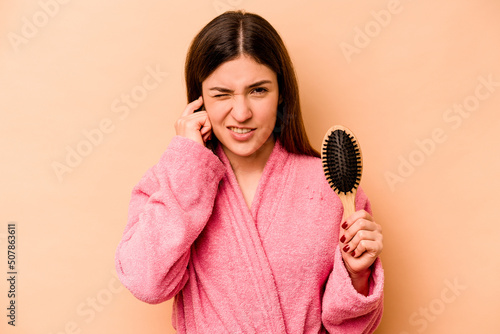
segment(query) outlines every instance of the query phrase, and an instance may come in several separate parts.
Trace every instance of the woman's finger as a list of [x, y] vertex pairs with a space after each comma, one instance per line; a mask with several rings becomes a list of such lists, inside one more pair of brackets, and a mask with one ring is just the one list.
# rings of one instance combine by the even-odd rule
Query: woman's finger
[[182, 117], [178, 119], [174, 125], [176, 131], [176, 135], [182, 136], [191, 139], [204, 145], [206, 141], [205, 135], [211, 133], [211, 129], [212, 127], [206, 111], [202, 111], [194, 113]]
[[200, 132], [202, 136], [210, 132], [211, 132], [212, 127], [206, 111], [199, 112], [207, 116], [203, 119], [203, 123], [199, 125], [201, 125]]
[[[208, 114], [200, 130], [200, 133], [205, 143], [210, 139], [212, 132], [212, 126], [208, 117]], [[204, 113], [206, 113], [205, 111]]]
[[366, 255], [375, 258], [382, 252], [382, 243], [379, 242], [374, 240], [361, 240], [356, 248], [353, 249], [350, 253], [352, 257], [356, 257], [357, 258], [361, 256], [366, 253]]
[[188, 115], [193, 114], [195, 110], [199, 109], [203, 104], [203, 98], [201, 95], [198, 99], [193, 101], [187, 105], [185, 109], [181, 115], [181, 117], [184, 117]]
[[359, 219], [364, 219], [373, 221], [373, 218], [367, 211], [363, 210], [358, 210], [351, 215], [346, 218], [347, 219], [340, 224], [343, 229], [347, 229]]
[[341, 229], [340, 238], [340, 243], [347, 243], [351, 241], [356, 235], [362, 231], [371, 232], [376, 232], [381, 233], [381, 228], [378, 224], [373, 221], [365, 219], [358, 219], [353, 223], [346, 229]]
[[378, 231], [374, 230], [373, 231], [364, 229], [363, 230], [359, 230], [356, 234], [348, 239], [344, 237], [346, 236], [341, 237], [340, 242], [342, 243], [341, 247], [344, 252], [349, 252], [353, 250], [358, 247], [359, 243], [364, 240], [371, 241], [382, 241], [382, 235]]

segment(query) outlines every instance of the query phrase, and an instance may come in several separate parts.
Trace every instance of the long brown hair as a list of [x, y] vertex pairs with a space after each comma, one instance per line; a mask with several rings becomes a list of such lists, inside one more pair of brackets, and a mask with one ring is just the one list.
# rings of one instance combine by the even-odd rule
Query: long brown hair
[[[239, 11], [228, 11], [211, 20], [193, 39], [186, 57], [185, 70], [188, 104], [202, 95], [202, 82], [223, 63], [237, 58], [243, 54], [250, 56], [257, 62], [267, 66], [277, 74], [279, 92], [282, 99], [278, 106], [276, 123], [273, 133], [288, 152], [320, 157], [319, 153], [311, 146], [306, 133], [301, 114], [298, 86], [293, 66], [285, 45], [277, 32], [268, 21], [256, 14]], [[212, 142], [208, 142], [206, 146], [213, 149], [218, 140], [212, 134]]]

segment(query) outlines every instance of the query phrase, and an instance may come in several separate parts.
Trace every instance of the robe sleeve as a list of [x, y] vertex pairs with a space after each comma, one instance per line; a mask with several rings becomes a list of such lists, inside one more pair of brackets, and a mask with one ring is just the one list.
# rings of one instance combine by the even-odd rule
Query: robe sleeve
[[[333, 269], [328, 279], [323, 297], [322, 308], [322, 321], [324, 326], [329, 333], [357, 334], [362, 333], [373, 333], [381, 321], [383, 310], [383, 296], [384, 274], [380, 258], [377, 258], [372, 267], [372, 274], [370, 278], [370, 287], [368, 297], [357, 292], [353, 286], [351, 279], [344, 265], [339, 244], [335, 250]], [[356, 210], [363, 209], [372, 214], [369, 200], [360, 188], [356, 197]]]
[[147, 303], [156, 304], [174, 297], [184, 286], [188, 279], [187, 267], [190, 255], [190, 247], [206, 225], [212, 212], [219, 183], [225, 172], [225, 167], [214, 153], [202, 145], [184, 137], [175, 136], [157, 164], [149, 169], [133, 189], [129, 206], [128, 221], [115, 254], [115, 266], [119, 279], [135, 297]]

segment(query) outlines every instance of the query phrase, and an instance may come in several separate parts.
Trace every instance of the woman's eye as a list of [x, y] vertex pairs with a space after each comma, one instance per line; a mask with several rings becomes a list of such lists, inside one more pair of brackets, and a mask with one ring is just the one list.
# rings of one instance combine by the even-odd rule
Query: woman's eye
[[213, 96], [216, 98], [224, 97], [228, 95], [229, 94], [219, 94], [217, 95]]
[[259, 88], [255, 88], [253, 92], [254, 92], [259, 95], [259, 94], [263, 94], [263, 93], [267, 92], [267, 89], [262, 87], [257, 87]]

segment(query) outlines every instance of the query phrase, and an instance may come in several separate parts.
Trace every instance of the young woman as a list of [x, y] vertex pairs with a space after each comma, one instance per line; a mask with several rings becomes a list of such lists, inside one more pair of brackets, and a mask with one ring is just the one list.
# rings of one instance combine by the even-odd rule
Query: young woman
[[362, 189], [358, 189], [355, 213], [342, 222], [343, 206], [325, 179], [318, 154], [309, 144], [301, 117], [298, 87], [290, 58], [277, 32], [266, 20], [256, 14], [238, 12], [225, 12], [206, 25], [194, 39], [188, 52], [185, 70], [189, 103], [175, 125], [176, 134], [156, 165], [148, 171], [132, 191], [128, 223], [116, 252], [116, 269], [123, 284], [140, 300], [150, 303], [159, 303], [174, 297], [173, 325], [179, 333], [372, 333], [381, 321], [383, 306], [383, 270], [378, 256], [383, 249], [381, 228], [370, 215], [370, 204]]

